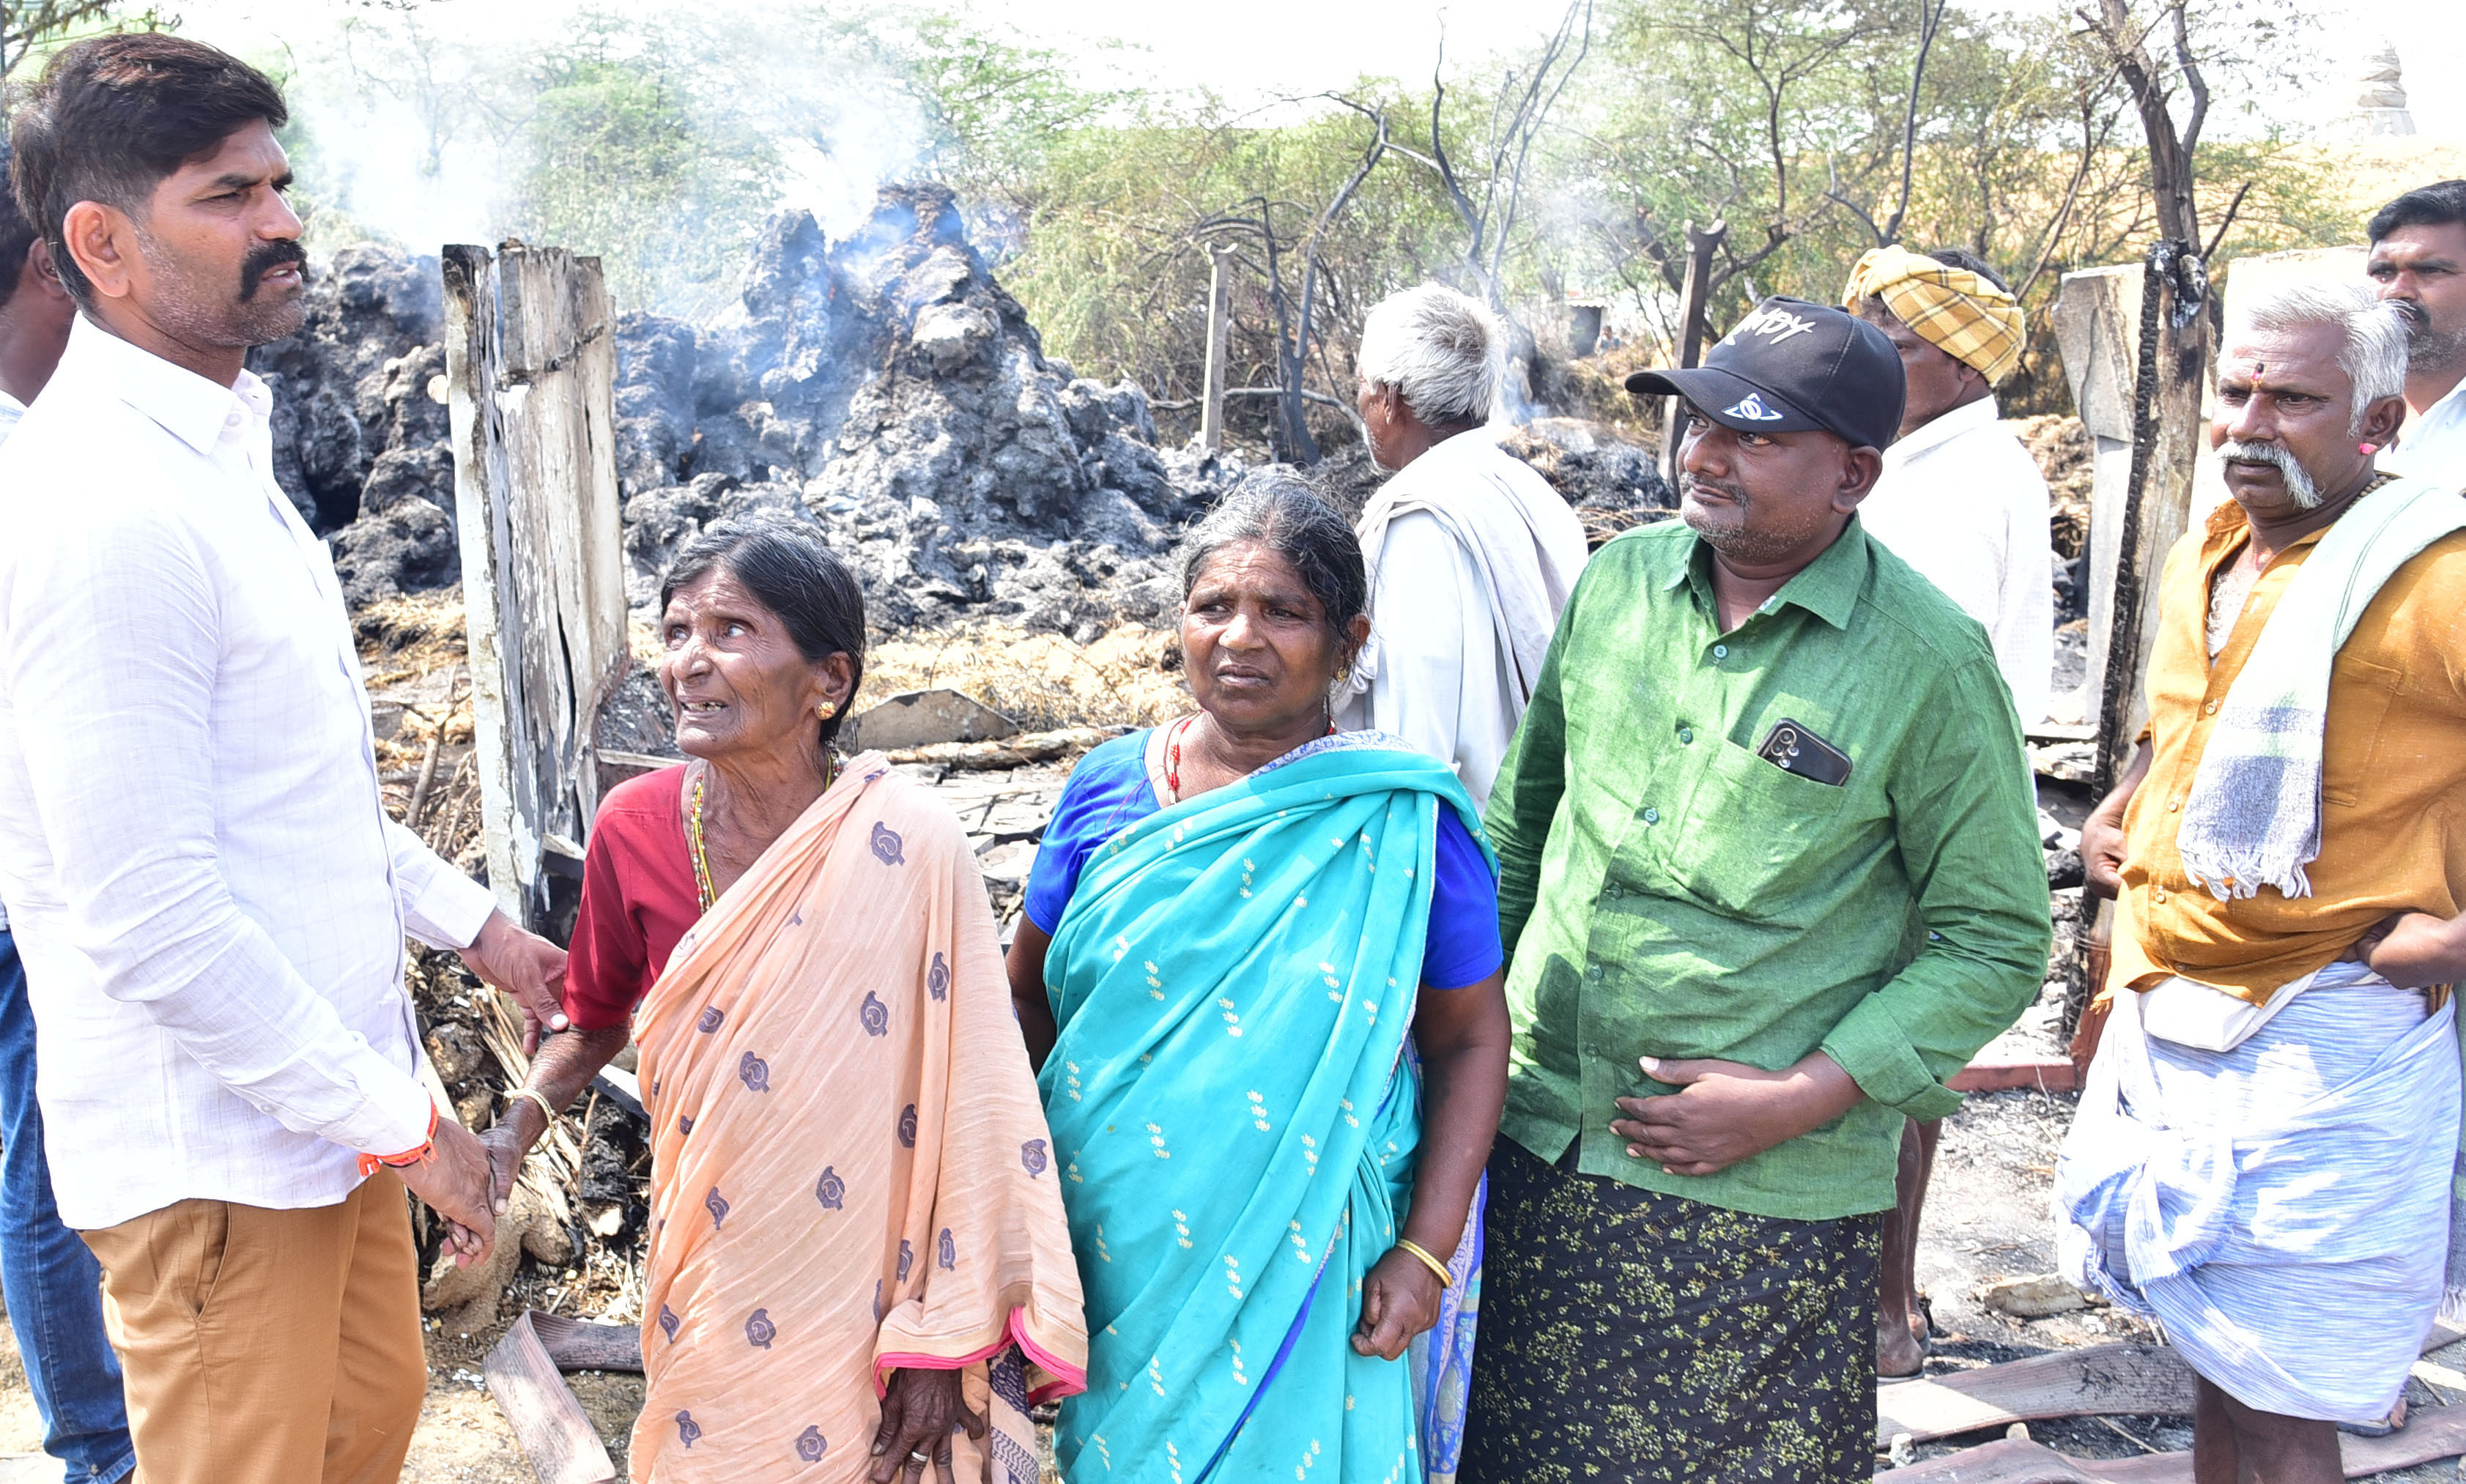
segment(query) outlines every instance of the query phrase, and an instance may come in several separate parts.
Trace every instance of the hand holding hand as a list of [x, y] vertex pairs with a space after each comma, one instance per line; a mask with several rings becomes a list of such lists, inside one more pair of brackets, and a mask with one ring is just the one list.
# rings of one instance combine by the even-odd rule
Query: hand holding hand
[[2411, 989], [2456, 983], [2466, 978], [2466, 916], [2448, 920], [2424, 912], [2402, 912], [2384, 919], [2365, 934], [2344, 956], [2364, 963], [2394, 985]]
[[1390, 1248], [1364, 1278], [1361, 1315], [1351, 1342], [1357, 1354], [1392, 1360], [1400, 1357], [1415, 1337], [1428, 1330], [1438, 1321], [1445, 1291], [1436, 1274], [1421, 1261], [1401, 1248]]
[[[897, 1475], [906, 1484], [919, 1484], [926, 1465], [917, 1455], [931, 1462], [937, 1484], [953, 1484], [952, 1434], [962, 1428], [972, 1439], [982, 1443], [989, 1429], [989, 1418], [969, 1411], [964, 1405], [960, 1373], [954, 1370], [903, 1369], [892, 1371], [882, 1405], [882, 1422], [871, 1449], [874, 1461], [867, 1476], [875, 1484], [888, 1484]], [[990, 1450], [985, 1450], [986, 1477], [990, 1479]]]
[[430, 1158], [397, 1171], [406, 1185], [449, 1224], [448, 1240], [458, 1266], [473, 1266], [484, 1261], [495, 1238], [495, 1212], [490, 1197], [490, 1157], [479, 1138], [452, 1118], [439, 1117], [434, 1135], [434, 1150]]
[[525, 1021], [524, 1048], [526, 1056], [535, 1054], [542, 1031], [564, 1031], [571, 1026], [558, 995], [565, 976], [568, 956], [566, 951], [514, 924], [502, 911], [492, 913], [471, 945], [458, 951], [467, 968], [489, 985], [515, 998]]
[[1682, 1089], [1671, 1095], [1616, 1098], [1616, 1107], [1627, 1116], [1611, 1121], [1610, 1131], [1627, 1140], [1627, 1156], [1658, 1161], [1667, 1174], [1709, 1175], [1815, 1129], [1850, 1109], [1864, 1095], [1853, 1079], [1820, 1050], [1783, 1070], [1770, 1071], [1725, 1060], [1641, 1058], [1639, 1062], [1648, 1077]]
[[537, 1135], [527, 1137], [508, 1118], [476, 1136], [488, 1157], [490, 1172], [489, 1203], [493, 1215], [502, 1217], [508, 1207], [511, 1191], [524, 1161]]

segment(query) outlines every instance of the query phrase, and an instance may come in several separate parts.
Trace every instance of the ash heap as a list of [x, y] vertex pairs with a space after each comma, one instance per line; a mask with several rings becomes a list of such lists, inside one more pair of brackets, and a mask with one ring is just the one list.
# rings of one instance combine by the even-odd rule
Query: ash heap
[[[632, 605], [643, 614], [676, 548], [716, 519], [766, 508], [815, 522], [860, 574], [873, 624], [894, 630], [967, 617], [997, 618], [1086, 640], [1121, 619], [1164, 621], [1179, 600], [1169, 559], [1174, 541], [1243, 472], [1238, 457], [1160, 448], [1145, 393], [1132, 382], [1109, 387], [1046, 355], [1021, 305], [992, 278], [945, 187], [886, 187], [870, 220], [852, 237], [831, 244], [807, 212], [774, 216], [752, 251], [739, 304], [706, 324], [633, 311], [617, 321], [616, 439]], [[315, 528], [329, 537], [351, 606], [458, 582], [452, 444], [443, 399], [442, 302], [437, 261], [355, 244], [313, 278], [309, 319], [299, 334], [253, 352], [251, 364], [276, 391], [276, 477]], [[1590, 435], [1554, 436], [1550, 418], [1513, 446], [1582, 506], [1603, 505], [1593, 462]], [[1667, 508], [1675, 503], [1641, 458], [1619, 464], [1620, 504]], [[1357, 449], [1330, 471], [1336, 483], [1376, 480]]]
[[[964, 616], [1003, 617], [1034, 627], [1089, 631], [1123, 618], [1158, 618], [1179, 599], [1164, 562], [1179, 530], [1241, 472], [1236, 460], [1158, 449], [1145, 393], [1133, 384], [1108, 387], [1045, 355], [1022, 307], [991, 278], [945, 188], [889, 187], [863, 231], [833, 245], [806, 212], [775, 216], [753, 250], [739, 307], [706, 325], [633, 311], [617, 325], [616, 463], [624, 498], [630, 596], [638, 611], [656, 599], [659, 574], [678, 546], [714, 520], [757, 508], [815, 521], [861, 575], [873, 623], [899, 628]], [[340, 251], [312, 285], [310, 317], [299, 334], [251, 354], [276, 393], [276, 477], [313, 527], [329, 537], [351, 606], [459, 581], [452, 446], [442, 393], [442, 304], [436, 261], [358, 244]]]

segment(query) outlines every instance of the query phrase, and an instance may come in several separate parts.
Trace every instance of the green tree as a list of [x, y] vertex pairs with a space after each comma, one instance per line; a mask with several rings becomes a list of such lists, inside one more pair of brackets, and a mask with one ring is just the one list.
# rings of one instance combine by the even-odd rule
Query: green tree
[[[168, 30], [173, 24], [153, 8], [135, 8], [120, 0], [0, 0], [0, 80], [13, 76], [27, 59], [85, 36], [127, 30]], [[0, 119], [0, 133], [5, 133], [5, 119]]]
[[617, 303], [693, 313], [714, 309], [732, 296], [746, 248], [778, 197], [779, 158], [773, 141], [708, 95], [706, 80], [671, 61], [669, 52], [602, 22], [532, 63], [530, 98], [520, 129], [522, 168], [512, 214], [518, 234], [600, 256]]

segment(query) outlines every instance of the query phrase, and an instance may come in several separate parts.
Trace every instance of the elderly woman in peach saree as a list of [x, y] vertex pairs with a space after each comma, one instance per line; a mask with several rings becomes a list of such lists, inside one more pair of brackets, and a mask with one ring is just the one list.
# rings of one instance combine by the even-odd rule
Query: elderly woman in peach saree
[[862, 607], [853, 579], [810, 532], [780, 525], [716, 528], [681, 551], [663, 597], [667, 686], [690, 763], [620, 784], [605, 800], [591, 840], [565, 1003], [572, 1029], [549, 1037], [492, 1141], [518, 1158], [545, 1124], [538, 1109], [568, 1104], [633, 1030], [653, 1154], [643, 1348], [648, 1386], [629, 1462], [638, 1482], [973, 1480], [1034, 1484], [1039, 1470], [1029, 1405], [1083, 1389], [1087, 1338], [1047, 1132], [1006, 990], [990, 906], [966, 836], [949, 809], [874, 753], [835, 764], [826, 745], [861, 677]]

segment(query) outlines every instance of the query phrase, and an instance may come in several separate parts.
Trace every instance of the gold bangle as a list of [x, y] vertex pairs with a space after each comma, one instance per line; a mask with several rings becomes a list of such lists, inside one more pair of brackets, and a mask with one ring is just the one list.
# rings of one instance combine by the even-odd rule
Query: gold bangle
[[516, 1101], [527, 1099], [535, 1104], [542, 1112], [549, 1126], [552, 1129], [560, 1115], [539, 1091], [532, 1087], [526, 1085], [508, 1091], [505, 1095], [508, 1112]]
[[1440, 1261], [1427, 1250], [1412, 1241], [1400, 1237], [1395, 1245], [1426, 1266], [1437, 1277], [1444, 1288], [1451, 1286], [1452, 1277], [1447, 1266]]

